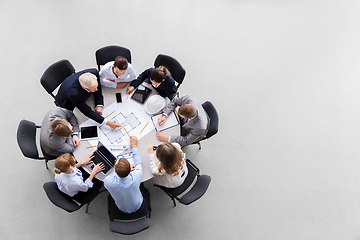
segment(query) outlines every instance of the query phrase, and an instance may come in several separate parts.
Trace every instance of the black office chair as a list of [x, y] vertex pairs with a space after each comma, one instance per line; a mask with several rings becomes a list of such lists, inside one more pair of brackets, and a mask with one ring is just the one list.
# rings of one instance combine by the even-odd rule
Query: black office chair
[[100, 66], [104, 65], [108, 62], [110, 61], [114, 61], [117, 56], [121, 56], [126, 58], [130, 64], [131, 62], [131, 53], [129, 49], [120, 46], [110, 45], [112, 46], [108, 46], [98, 49], [95, 53], [96, 60], [98, 68], [99, 72], [100, 70]]
[[75, 200], [71, 197], [67, 195], [59, 190], [57, 185], [56, 182], [52, 181], [51, 182], [47, 182], [43, 184], [43, 187], [45, 191], [47, 196], [52, 203], [58, 207], [70, 213], [75, 211], [79, 209], [84, 205], [87, 204], [85, 212], [88, 213], [88, 209], [90, 204], [95, 197], [100, 193], [103, 192], [98, 189], [94, 191], [90, 191], [91, 187], [80, 199]]
[[[188, 174], [182, 185], [176, 188], [168, 188], [154, 184], [163, 190], [173, 201], [175, 208], [176, 204], [175, 199], [176, 199], [181, 203], [185, 205], [189, 205], [203, 196], [207, 190], [209, 185], [211, 181], [211, 177], [204, 174], [200, 175], [200, 171], [198, 167], [187, 158], [186, 162], [188, 170]], [[191, 189], [184, 195], [180, 197], [179, 196], [189, 189]], [[197, 178], [195, 184], [190, 188], [193, 182], [195, 178]]]
[[134, 213], [129, 214], [121, 211], [117, 207], [113, 198], [109, 193], [108, 200], [108, 213], [110, 221], [110, 230], [119, 233], [129, 235], [137, 233], [149, 228], [150, 224], [151, 207], [150, 198], [150, 194], [148, 190], [144, 188], [142, 182], [142, 186], [144, 189], [144, 195], [145, 201], [138, 211]]
[[210, 119], [210, 124], [209, 129], [205, 137], [202, 139], [191, 144], [198, 144], [199, 148], [200, 149], [201, 149], [201, 145], [200, 142], [211, 137], [217, 133], [218, 131], [219, 119], [218, 114], [214, 106], [210, 101], [207, 101], [203, 103], [202, 106], [207, 113]]
[[51, 160], [56, 159], [57, 156], [52, 156], [47, 154], [41, 149], [43, 156], [42, 158], [39, 154], [39, 153], [36, 142], [36, 134], [37, 128], [41, 128], [41, 126], [38, 126], [33, 122], [26, 120], [21, 120], [18, 127], [17, 134], [17, 141], [20, 148], [24, 156], [30, 158], [38, 160], [45, 160], [45, 164], [47, 169], [48, 169], [48, 161]]
[[75, 69], [72, 65], [68, 60], [64, 59], [54, 63], [46, 69], [41, 78], [40, 81], [41, 84], [50, 95], [56, 100], [54, 102], [58, 107], [60, 103], [57, 102], [55, 96], [53, 92], [67, 77], [74, 73], [75, 73]]
[[176, 59], [172, 57], [167, 55], [159, 54], [156, 58], [154, 64], [155, 68], [159, 67], [160, 66], [165, 66], [170, 71], [171, 75], [176, 82], [175, 86], [176, 88], [176, 93], [172, 96], [168, 98], [172, 99], [175, 95], [179, 96], [179, 94], [178, 90], [184, 79], [186, 72], [184, 68], [181, 65]]

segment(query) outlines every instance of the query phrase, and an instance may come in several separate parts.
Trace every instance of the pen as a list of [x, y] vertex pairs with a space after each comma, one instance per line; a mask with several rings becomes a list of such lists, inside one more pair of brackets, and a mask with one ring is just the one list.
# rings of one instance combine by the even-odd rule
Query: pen
[[115, 112], [116, 111], [113, 111], [104, 118], [106, 118], [111, 115], [111, 114]]
[[146, 124], [140, 132], [141, 133], [149, 123], [148, 121]]
[[[153, 150], [156, 150], [157, 146], [153, 146]], [[152, 145], [147, 142], [145, 142], [146, 144], [150, 145]]]
[[122, 128], [125, 130], [129, 137], [131, 137], [125, 127]]
[[127, 93], [127, 98], [128, 100], [129, 93]]
[[98, 145], [92, 145], [94, 146], [90, 146], [86, 147], [87, 149], [90, 148], [96, 147]]

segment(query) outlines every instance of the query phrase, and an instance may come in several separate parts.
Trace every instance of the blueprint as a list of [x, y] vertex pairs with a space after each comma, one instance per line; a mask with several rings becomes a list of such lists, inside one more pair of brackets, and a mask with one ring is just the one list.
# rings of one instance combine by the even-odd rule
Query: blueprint
[[[103, 110], [103, 116], [109, 121], [114, 121], [122, 125], [119, 128], [113, 129], [106, 125], [101, 125], [91, 119], [89, 119], [80, 126], [98, 125], [100, 130], [100, 135], [99, 139], [95, 140], [89, 140], [90, 144], [95, 146], [99, 140], [106, 146], [115, 145], [130, 145], [129, 136], [136, 136], [139, 140], [144, 136], [150, 132], [155, 129], [153, 124], [146, 124], [152, 121], [150, 115], [145, 112], [143, 105], [129, 98], [125, 95], [120, 103], [115, 102], [104, 109]], [[127, 131], [129, 135], [125, 132]]]
[[120, 111], [120, 113], [116, 115], [109, 119], [108, 120], [114, 121], [118, 123], [122, 126], [122, 128], [114, 129], [112, 129], [106, 126], [101, 126], [100, 129], [106, 137], [109, 140], [110, 144], [122, 144], [123, 142], [123, 138], [127, 136], [127, 134], [125, 130], [124, 131], [124, 127], [131, 136], [133, 130], [142, 124], [132, 111], [129, 115], [124, 116]]

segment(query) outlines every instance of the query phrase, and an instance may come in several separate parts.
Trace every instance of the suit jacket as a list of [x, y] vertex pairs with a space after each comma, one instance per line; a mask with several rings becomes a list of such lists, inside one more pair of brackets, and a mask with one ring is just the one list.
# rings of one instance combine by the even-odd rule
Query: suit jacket
[[73, 132], [79, 132], [79, 126], [76, 118], [73, 112], [67, 109], [58, 107], [54, 107], [46, 114], [42, 123], [40, 137], [40, 143], [43, 150], [48, 154], [54, 156], [58, 156], [64, 153], [72, 153], [75, 147], [72, 142], [72, 136], [67, 137], [63, 137], [57, 136], [52, 133], [50, 129], [50, 124], [56, 119], [64, 119], [68, 121], [73, 127]]
[[176, 107], [186, 104], [191, 104], [195, 106], [197, 110], [197, 114], [194, 118], [190, 119], [182, 126], [181, 131], [181, 136], [170, 136], [170, 142], [176, 142], [183, 146], [190, 144], [199, 140], [205, 137], [208, 131], [210, 124], [210, 120], [206, 112], [198, 101], [192, 96], [187, 95], [180, 98], [176, 97], [163, 109], [163, 113], [167, 115], [174, 111]]
[[76, 107], [86, 116], [101, 124], [103, 122], [104, 118], [98, 114], [93, 111], [90, 106], [85, 103], [87, 99], [91, 96], [91, 92], [89, 92], [82, 88], [79, 82], [79, 76], [87, 72], [94, 74], [97, 78], [98, 82], [98, 91], [94, 92], [95, 106], [104, 104], [103, 99], [101, 88], [101, 85], [99, 81], [99, 75], [98, 71], [94, 68], [90, 69], [87, 69], [76, 73], [71, 75], [65, 79], [61, 85], [57, 95], [56, 99], [60, 104], [61, 107], [71, 110], [71, 111]]
[[[163, 97], [170, 97], [176, 93], [175, 85], [175, 81], [170, 75], [166, 75], [165, 80], [156, 88], [154, 89]], [[135, 88], [137, 88], [142, 82], [146, 81], [146, 82], [151, 84], [150, 79], [149, 81], [151, 73], [155, 68], [149, 68], [140, 74], [136, 80], [132, 81], [133, 82], [129, 85]]]

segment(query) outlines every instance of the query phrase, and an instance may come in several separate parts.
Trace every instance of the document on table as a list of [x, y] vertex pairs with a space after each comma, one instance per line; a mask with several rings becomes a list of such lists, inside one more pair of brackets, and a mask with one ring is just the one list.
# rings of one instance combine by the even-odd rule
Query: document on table
[[171, 112], [169, 116], [167, 118], [165, 122], [160, 126], [159, 127], [158, 120], [162, 115], [163, 114], [159, 114], [151, 117], [151, 118], [156, 129], [156, 131], [162, 131], [175, 126], [179, 124], [179, 122], [174, 112]]
[[[112, 121], [119, 123], [123, 127], [113, 129], [106, 125], [101, 126], [97, 123], [91, 119], [89, 119], [80, 126], [98, 125], [100, 130], [100, 135], [99, 139], [105, 146], [114, 145], [121, 145], [126, 146], [130, 145], [130, 139], [128, 133], [135, 136], [140, 139], [155, 128], [150, 124], [149, 124], [144, 128], [144, 126], [151, 121], [151, 116], [146, 113], [142, 104], [140, 104], [125, 95], [122, 99], [122, 102], [120, 103], [115, 102], [103, 110], [103, 115], [107, 120]], [[93, 145], [97, 145], [97, 140], [90, 140], [89, 142]], [[143, 128], [145, 129], [141, 132]]]

